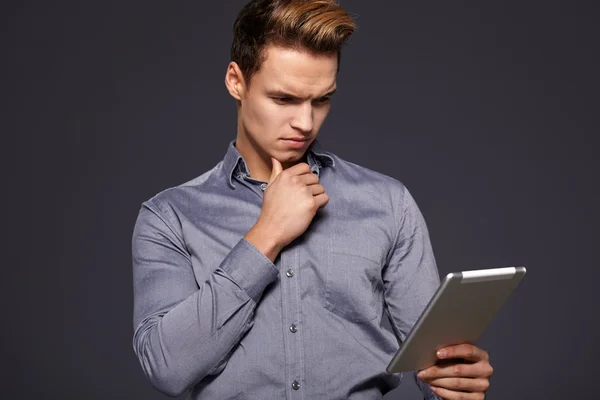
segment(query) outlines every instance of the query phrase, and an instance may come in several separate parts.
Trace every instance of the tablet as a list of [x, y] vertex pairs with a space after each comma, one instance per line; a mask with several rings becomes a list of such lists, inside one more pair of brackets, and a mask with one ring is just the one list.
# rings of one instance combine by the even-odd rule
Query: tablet
[[444, 347], [464, 343], [475, 344], [491, 321], [498, 310], [516, 287], [526, 272], [526, 267], [507, 267], [450, 273], [445, 277], [416, 323], [386, 369], [388, 373], [413, 371], [431, 366], [437, 362], [436, 351]]

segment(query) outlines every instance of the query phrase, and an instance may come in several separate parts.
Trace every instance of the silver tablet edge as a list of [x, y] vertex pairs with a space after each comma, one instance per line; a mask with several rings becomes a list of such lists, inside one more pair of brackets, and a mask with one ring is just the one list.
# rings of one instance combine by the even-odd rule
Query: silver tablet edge
[[[425, 307], [423, 311], [407, 335], [404, 342], [400, 344], [400, 351], [404, 345], [408, 345], [412, 338], [411, 333], [414, 329], [415, 331], [420, 328], [421, 321], [425, 319], [429, 313], [431, 304], [436, 302], [438, 297], [441, 295], [447, 285], [453, 280], [459, 280], [463, 283], [474, 282], [478, 280], [483, 280], [510, 279], [516, 275], [520, 278], [526, 273], [526, 268], [521, 266], [522, 267], [511, 267], [490, 269], [491, 274], [478, 274], [479, 270], [471, 271], [453, 272], [446, 275], [430, 300]], [[386, 368], [387, 373], [394, 373], [392, 367], [401, 354], [399, 350], [394, 356]], [[465, 280], [465, 273], [468, 273]], [[517, 279], [519, 283], [521, 279]]]
[[446, 275], [429, 301], [421, 314], [414, 324], [411, 330], [407, 334], [403, 342], [400, 342], [400, 347], [386, 368], [387, 373], [394, 373], [392, 368], [395, 364], [397, 359], [401, 356], [403, 347], [408, 346], [413, 337], [411, 334], [412, 331], [416, 331], [420, 327], [421, 321], [425, 319], [429, 313], [431, 304], [435, 303], [437, 299], [442, 293], [447, 285], [453, 280], [462, 278], [462, 272], [453, 272]]
[[461, 272], [462, 276], [462, 283], [485, 281], [505, 280], [512, 279], [516, 275], [523, 275], [526, 271], [526, 267], [505, 267], [501, 268], [498, 268], [482, 270], [464, 271]]

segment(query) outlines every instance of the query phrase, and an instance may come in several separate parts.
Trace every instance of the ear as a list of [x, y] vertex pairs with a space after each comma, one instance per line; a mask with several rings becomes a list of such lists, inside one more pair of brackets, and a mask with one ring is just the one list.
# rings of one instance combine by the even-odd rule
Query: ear
[[237, 63], [231, 61], [227, 69], [225, 79], [225, 84], [231, 96], [240, 102], [245, 95], [246, 87], [244, 79], [242, 72]]

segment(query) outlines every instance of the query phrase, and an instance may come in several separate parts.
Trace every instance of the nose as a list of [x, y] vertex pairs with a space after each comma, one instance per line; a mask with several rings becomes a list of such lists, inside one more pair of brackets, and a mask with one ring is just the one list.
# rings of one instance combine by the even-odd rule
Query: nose
[[313, 107], [311, 102], [299, 104], [291, 124], [293, 128], [294, 128], [307, 133], [312, 131], [313, 127]]

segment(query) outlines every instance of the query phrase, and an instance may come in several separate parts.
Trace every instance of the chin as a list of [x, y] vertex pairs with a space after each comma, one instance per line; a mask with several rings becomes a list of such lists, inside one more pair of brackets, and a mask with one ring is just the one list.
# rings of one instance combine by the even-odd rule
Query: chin
[[301, 162], [308, 162], [305, 158], [305, 153], [296, 153], [298, 154], [291, 155], [279, 161], [283, 164], [285, 163], [291, 165], [289, 166], [294, 165]]

